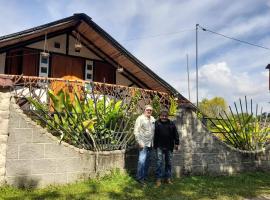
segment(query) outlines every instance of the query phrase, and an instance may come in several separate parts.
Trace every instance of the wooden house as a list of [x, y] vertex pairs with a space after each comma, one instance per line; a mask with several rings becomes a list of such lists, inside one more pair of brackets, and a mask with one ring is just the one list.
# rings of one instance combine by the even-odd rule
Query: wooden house
[[90, 18], [87, 14], [80, 13], [69, 17], [46, 24], [16, 33], [0, 37], [0, 74], [5, 74], [44, 77], [61, 78], [68, 76], [74, 76], [79, 79], [97, 82], [104, 82], [112, 84], [143, 88], [178, 95], [181, 99], [186, 100], [183, 96], [165, 81], [158, 76], [151, 70], [129, 52]]

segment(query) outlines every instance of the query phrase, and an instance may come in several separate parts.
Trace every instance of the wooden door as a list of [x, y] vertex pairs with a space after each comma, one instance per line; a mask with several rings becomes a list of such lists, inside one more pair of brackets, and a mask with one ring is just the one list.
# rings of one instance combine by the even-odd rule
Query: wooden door
[[22, 69], [22, 71], [23, 75], [30, 76], [38, 76], [39, 68], [39, 62], [40, 54], [38, 50], [26, 49], [24, 49], [23, 52]]
[[63, 55], [53, 54], [52, 53], [51, 66], [51, 77], [56, 78], [61, 78], [65, 76], [75, 76], [80, 79], [84, 79], [84, 59], [75, 57], [71, 57]]
[[94, 81], [99, 82], [104, 82], [104, 79], [106, 83], [115, 84], [115, 75], [116, 71], [114, 67], [108, 63], [100, 61], [95, 61], [94, 67], [95, 65], [94, 74]]
[[18, 75], [22, 74], [22, 57], [23, 51], [20, 49], [14, 49], [16, 50], [12, 50], [8, 52], [7, 51], [6, 58], [6, 62], [5, 73], [7, 74]]

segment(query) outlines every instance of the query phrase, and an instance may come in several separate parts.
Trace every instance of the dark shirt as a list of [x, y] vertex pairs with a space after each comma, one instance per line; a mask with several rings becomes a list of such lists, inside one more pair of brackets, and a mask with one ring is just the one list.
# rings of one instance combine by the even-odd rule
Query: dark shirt
[[176, 126], [175, 125], [172, 121], [169, 120], [165, 122], [160, 121], [162, 120], [157, 120], [155, 123], [154, 145], [154, 148], [157, 148], [168, 149], [172, 151], [174, 147], [174, 145], [179, 145], [179, 137]]

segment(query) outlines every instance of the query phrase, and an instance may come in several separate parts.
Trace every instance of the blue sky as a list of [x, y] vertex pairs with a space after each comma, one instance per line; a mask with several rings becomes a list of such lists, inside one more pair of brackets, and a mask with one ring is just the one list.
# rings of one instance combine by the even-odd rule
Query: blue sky
[[[84, 12], [91, 17], [100, 26], [117, 40], [127, 49], [161, 77], [168, 82], [187, 98], [188, 96], [186, 66], [186, 55], [189, 55], [191, 89], [191, 101], [196, 101], [195, 78], [195, 24], [199, 23], [202, 27], [233, 37], [270, 48], [270, 36], [269, 32], [270, 18], [270, 0], [228, 0], [224, 1], [218, 0], [146, 0], [45, 0], [0, 0], [1, 5], [6, 5], [0, 7], [1, 16], [0, 21], [0, 35], [8, 34], [63, 18], [78, 13]], [[225, 98], [229, 104], [245, 96], [252, 99], [269, 112], [268, 72], [264, 68], [270, 61], [270, 51], [242, 44], [207, 32], [199, 31], [199, 99], [220, 96]]]

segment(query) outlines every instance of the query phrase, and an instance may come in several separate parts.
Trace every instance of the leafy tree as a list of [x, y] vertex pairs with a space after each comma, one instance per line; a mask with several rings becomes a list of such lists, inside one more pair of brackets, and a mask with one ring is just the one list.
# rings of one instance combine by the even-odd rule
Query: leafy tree
[[203, 113], [201, 114], [205, 115], [210, 118], [219, 118], [221, 114], [223, 117], [224, 113], [223, 111], [227, 112], [228, 108], [227, 103], [225, 99], [221, 97], [215, 97], [211, 99], [204, 98], [199, 104], [199, 110]]

